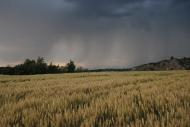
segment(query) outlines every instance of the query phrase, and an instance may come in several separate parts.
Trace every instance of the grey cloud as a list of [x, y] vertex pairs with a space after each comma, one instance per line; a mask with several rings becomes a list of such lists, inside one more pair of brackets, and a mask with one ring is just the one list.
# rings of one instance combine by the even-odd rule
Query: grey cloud
[[139, 4], [142, 2], [139, 0], [108, 0], [95, 0], [97, 1], [91, 0], [67, 0], [67, 1], [72, 3], [76, 5], [76, 8], [75, 8], [78, 15], [89, 17], [93, 17], [98, 18], [96, 17], [113, 16], [117, 16], [117, 14], [120, 15], [125, 12], [128, 16], [127, 12], [120, 10], [120, 12], [119, 13], [119, 8], [126, 7], [124, 6], [129, 5]]
[[110, 67], [127, 67], [136, 65], [165, 58], [171, 55], [178, 56], [188, 56], [190, 52], [189, 46], [190, 46], [189, 40], [190, 26], [189, 22], [190, 17], [189, 13], [190, 9], [189, 1], [185, 0], [131, 0], [31, 0], [0, 0], [0, 64], [6, 64], [24, 60], [24, 58], [35, 58], [38, 56], [45, 56], [50, 61], [57, 63], [63, 63], [70, 59], [74, 59], [78, 63], [85, 66], [93, 68]]

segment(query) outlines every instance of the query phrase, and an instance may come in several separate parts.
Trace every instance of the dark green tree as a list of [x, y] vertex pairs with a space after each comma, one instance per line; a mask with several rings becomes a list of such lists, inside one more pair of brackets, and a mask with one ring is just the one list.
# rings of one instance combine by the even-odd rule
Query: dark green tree
[[43, 57], [38, 57], [36, 61], [36, 73], [39, 74], [43, 74], [47, 73], [47, 69], [48, 67], [46, 63], [45, 62], [45, 61]]
[[67, 72], [71, 73], [75, 72], [76, 67], [74, 63], [75, 62], [71, 60], [69, 61], [71, 62], [67, 63], [66, 68]]
[[52, 61], [48, 67], [48, 73], [60, 73], [60, 71], [59, 66], [54, 65], [53, 66]]
[[26, 59], [23, 65], [21, 65], [22, 69], [21, 67], [22, 71], [22, 74], [35, 74], [36, 73], [35, 66], [36, 68], [36, 64], [35, 60]]

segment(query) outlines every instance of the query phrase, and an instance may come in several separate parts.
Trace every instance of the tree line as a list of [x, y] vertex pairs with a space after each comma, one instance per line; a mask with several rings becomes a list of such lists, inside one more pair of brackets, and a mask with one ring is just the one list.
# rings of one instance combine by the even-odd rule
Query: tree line
[[8, 66], [6, 67], [0, 67], [0, 74], [15, 75], [27, 75], [42, 74], [46, 74], [63, 73], [73, 73], [77, 71], [77, 72], [82, 71], [82, 67], [78, 68], [76, 68], [75, 62], [71, 60], [65, 65], [67, 66], [61, 66], [52, 64], [52, 62], [48, 65], [43, 57], [38, 57], [37, 60], [30, 59], [26, 59], [23, 64], [19, 64], [13, 67]]

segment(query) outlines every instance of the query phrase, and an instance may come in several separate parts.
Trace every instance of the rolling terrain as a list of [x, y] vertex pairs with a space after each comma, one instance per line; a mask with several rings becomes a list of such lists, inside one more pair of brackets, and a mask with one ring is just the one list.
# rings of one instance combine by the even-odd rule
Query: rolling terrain
[[181, 58], [177, 58], [171, 57], [170, 59], [162, 60], [158, 62], [151, 63], [145, 64], [138, 66], [134, 67], [128, 70], [137, 71], [160, 71], [175, 70], [190, 70], [190, 58], [185, 58], [187, 57]]

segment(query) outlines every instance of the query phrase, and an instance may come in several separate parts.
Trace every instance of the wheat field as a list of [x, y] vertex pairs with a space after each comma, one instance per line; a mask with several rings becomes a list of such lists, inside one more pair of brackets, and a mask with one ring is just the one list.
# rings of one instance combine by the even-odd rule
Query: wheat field
[[0, 127], [190, 127], [190, 71], [167, 71], [163, 72], [159, 72], [110, 72], [88, 73], [65, 74], [47, 75], [21, 76], [0, 76]]

